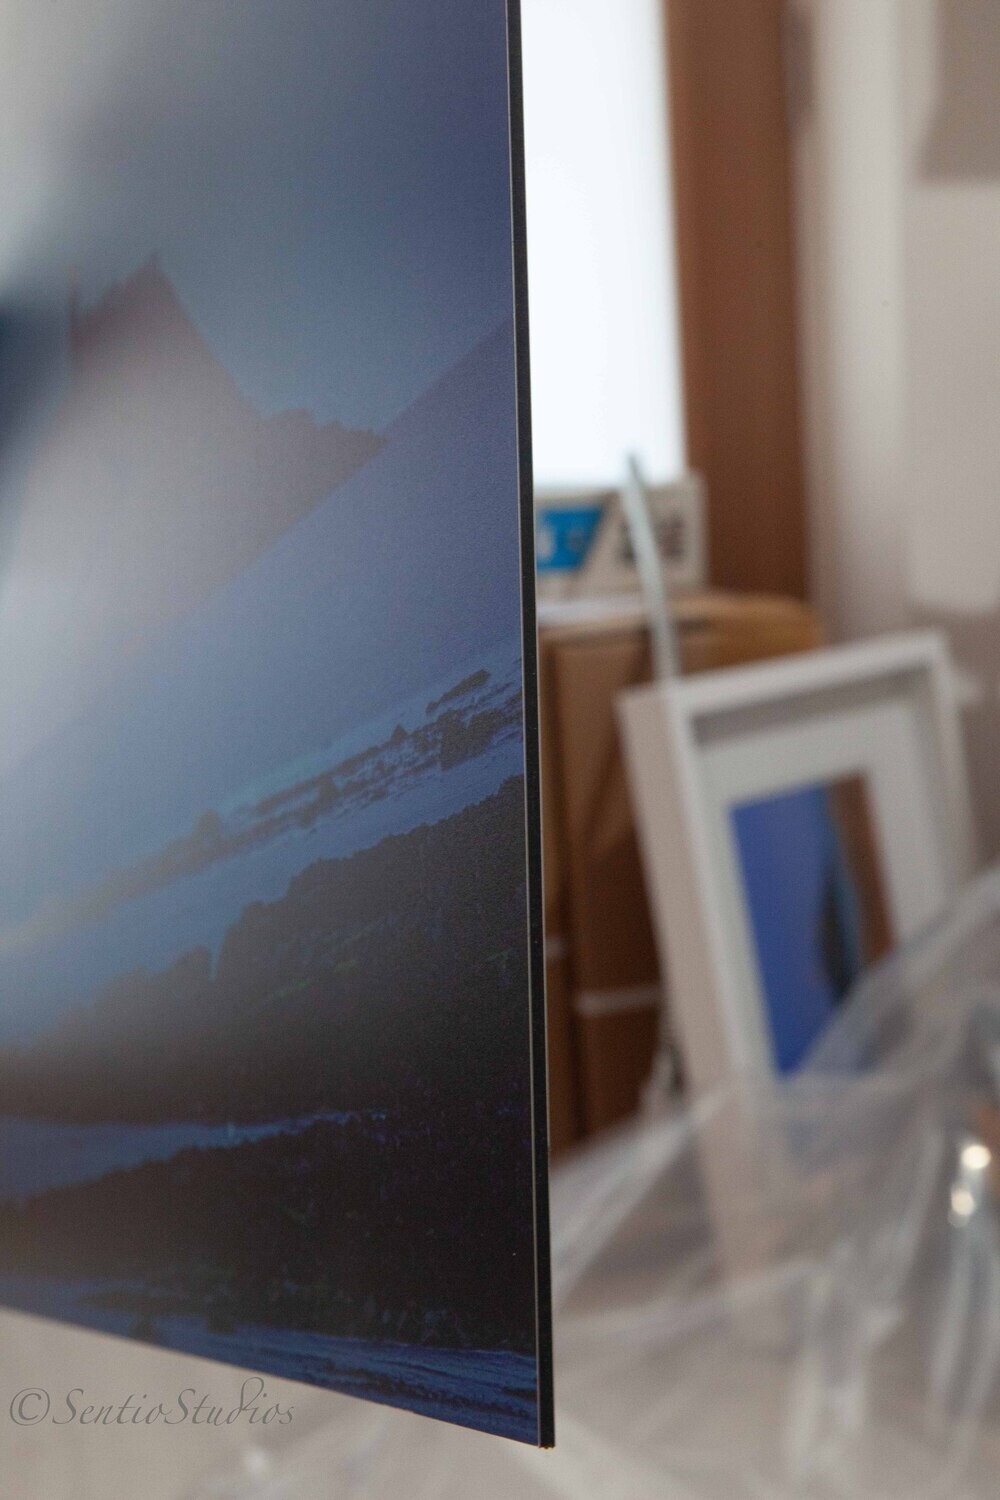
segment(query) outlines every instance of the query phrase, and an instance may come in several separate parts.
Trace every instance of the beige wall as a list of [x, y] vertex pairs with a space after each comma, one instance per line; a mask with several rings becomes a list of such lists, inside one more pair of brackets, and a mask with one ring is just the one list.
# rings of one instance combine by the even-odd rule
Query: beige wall
[[796, 136], [798, 232], [806, 380], [814, 592], [837, 635], [849, 637], [921, 621], [947, 629], [962, 675], [965, 720], [984, 854], [1000, 856], [1000, 809], [995, 770], [1000, 751], [1000, 84], [1000, 4], [997, 0], [794, 0], [808, 36], [806, 69], [810, 83]]
[[794, 142], [800, 284], [800, 336], [802, 340], [813, 592], [830, 630], [841, 638], [897, 627], [906, 614], [900, 508], [902, 436], [901, 132], [897, 0], [798, 0], [792, 9], [797, 102]]

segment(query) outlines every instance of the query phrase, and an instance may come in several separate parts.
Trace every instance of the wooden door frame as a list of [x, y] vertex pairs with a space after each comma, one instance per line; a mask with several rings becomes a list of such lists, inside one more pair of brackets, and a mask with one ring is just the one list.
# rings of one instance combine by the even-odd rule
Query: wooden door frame
[[784, 0], [664, 0], [665, 8], [688, 463], [705, 475], [708, 487], [710, 563], [713, 583], [733, 589], [773, 591], [803, 597], [807, 590], [806, 509], [802, 437]]

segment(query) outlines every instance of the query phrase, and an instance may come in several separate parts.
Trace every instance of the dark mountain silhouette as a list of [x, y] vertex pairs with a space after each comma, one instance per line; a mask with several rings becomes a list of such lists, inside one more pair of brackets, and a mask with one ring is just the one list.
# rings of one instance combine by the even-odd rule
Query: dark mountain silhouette
[[431, 1096], [457, 1111], [472, 1101], [502, 1109], [519, 1088], [526, 1094], [528, 1065], [523, 782], [514, 777], [493, 796], [435, 824], [392, 837], [347, 858], [317, 860], [295, 877], [279, 901], [250, 903], [225, 935], [216, 964], [206, 950], [193, 950], [160, 974], [140, 970], [117, 979], [90, 1005], [76, 1010], [27, 1048], [0, 1051], [0, 1106], [5, 1114], [79, 1121], [272, 1120], [351, 1109], [394, 1108], [419, 1121]]
[[[387, 429], [385, 444], [370, 461], [210, 598], [168, 628], [102, 693], [95, 675], [112, 664], [106, 655], [72, 675], [73, 646], [62, 639], [73, 603], [59, 603], [50, 626], [41, 600], [27, 600], [23, 621], [9, 605], [11, 652], [0, 678], [0, 767], [5, 805], [19, 810], [4, 828], [7, 871], [17, 870], [15, 893], [0, 878], [0, 910], [24, 915], [51, 896], [68, 894], [151, 852], [148, 837], [131, 833], [122, 810], [131, 807], [132, 829], [153, 798], [160, 828], [186, 834], [200, 812], [228, 800], [234, 791], [413, 700], [423, 685], [452, 683], [507, 642], [514, 660], [520, 638], [518, 530], [513, 502], [517, 454], [510, 425], [497, 416], [514, 375], [512, 329], [504, 324]], [[37, 737], [58, 717], [74, 720], [39, 746]], [[0, 646], [6, 647], [5, 599], [17, 590], [0, 591]], [[120, 857], [99, 862], [96, 850], [114, 845]], [[44, 861], [32, 829], [47, 828]], [[49, 657], [40, 646], [46, 631], [54, 637]], [[25, 632], [40, 639], [29, 651]]]
[[17, 634], [44, 662], [53, 691], [50, 728], [67, 718], [169, 622], [180, 617], [248, 564], [376, 453], [382, 439], [332, 423], [320, 426], [302, 409], [265, 417], [249, 402], [198, 332], [157, 263], [152, 260], [87, 311], [70, 310], [68, 387], [29, 470], [24, 491], [3, 519], [6, 578], [53, 586], [18, 591]]

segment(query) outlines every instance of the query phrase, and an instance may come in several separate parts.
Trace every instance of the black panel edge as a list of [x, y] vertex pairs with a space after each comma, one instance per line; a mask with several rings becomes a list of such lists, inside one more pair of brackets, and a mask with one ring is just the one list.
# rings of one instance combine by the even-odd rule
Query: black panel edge
[[506, 0], [509, 59], [510, 155], [519, 480], [524, 708], [528, 915], [530, 939], [530, 985], [533, 1107], [538, 1407], [538, 1445], [547, 1448], [555, 1443], [549, 1200], [548, 1186], [549, 1154], [544, 939], [544, 909], [542, 868], [538, 653], [535, 596], [535, 533], [532, 448], [526, 204], [520, 0]]

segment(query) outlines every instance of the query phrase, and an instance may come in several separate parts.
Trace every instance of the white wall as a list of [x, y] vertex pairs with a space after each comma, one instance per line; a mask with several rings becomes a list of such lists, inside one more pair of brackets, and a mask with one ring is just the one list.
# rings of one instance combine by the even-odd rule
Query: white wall
[[[968, 175], [931, 176], [926, 168], [926, 146], [932, 130], [953, 111], [951, 102], [941, 98], [942, 7], [920, 1], [906, 12], [902, 41], [908, 167], [905, 223], [909, 398], [908, 446], [909, 576], [913, 601], [927, 608], [956, 611], [968, 619], [1000, 611], [1000, 177], [973, 175], [975, 157], [970, 154]], [[1000, 146], [1000, 77], [993, 77], [991, 90], [978, 98], [981, 148], [991, 136]], [[984, 46], [1000, 21], [1000, 5], [995, 5], [992, 21], [982, 13], [981, 0], [971, 0], [966, 16], [984, 29]], [[960, 87], [970, 81], [956, 76], [951, 82]], [[952, 3], [952, 26], [960, 8]], [[1000, 659], [994, 670], [1000, 684]]]
[[652, 480], [672, 477], [682, 470], [684, 453], [665, 87], [665, 56], [660, 0], [522, 0], [530, 305], [535, 472], [539, 485], [619, 482], [628, 452], [637, 452]]
[[[815, 594], [837, 636], [854, 636], [920, 621], [946, 629], [963, 679], [967, 740], [984, 855], [1000, 855], [1000, 801], [994, 792], [1000, 744], [1000, 113], [996, 70], [976, 64], [972, 80], [947, 66], [949, 54], [974, 59], [1000, 50], [1000, 0], [794, 0], [812, 33], [812, 101], [797, 133], [796, 164]], [[964, 138], [949, 147], [946, 173], [928, 146], [942, 132]]]
[[896, 36], [898, 0], [799, 0], [799, 57], [805, 102], [794, 137], [807, 466], [811, 519], [811, 565], [814, 596], [831, 631], [844, 637], [873, 633], [901, 624], [906, 612], [903, 542], [899, 507], [903, 445], [902, 177], [899, 59]]

